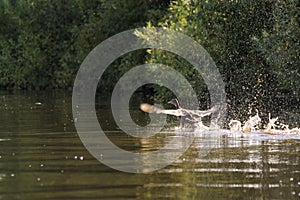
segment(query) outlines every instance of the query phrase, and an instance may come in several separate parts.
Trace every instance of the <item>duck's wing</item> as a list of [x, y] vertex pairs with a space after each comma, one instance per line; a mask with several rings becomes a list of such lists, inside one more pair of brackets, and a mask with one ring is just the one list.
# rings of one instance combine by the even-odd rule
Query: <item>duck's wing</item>
[[140, 105], [140, 109], [145, 112], [149, 113], [162, 114], [167, 114], [177, 116], [183, 116], [185, 115], [182, 111], [181, 109], [173, 110], [169, 110], [161, 109], [155, 106], [145, 103], [144, 103]]
[[145, 112], [150, 113], [163, 114], [167, 114], [177, 116], [185, 116], [189, 115], [193, 116], [202, 117], [207, 116], [216, 111], [216, 107], [212, 107], [211, 109], [207, 110], [193, 110], [183, 109], [169, 110], [161, 109], [155, 106], [148, 104], [144, 103], [140, 105], [140, 109]]
[[184, 112], [183, 113], [181, 109], [173, 110], [165, 110], [161, 109], [159, 113], [171, 115], [178, 116], [178, 117], [181, 116], [185, 116], [186, 114]]

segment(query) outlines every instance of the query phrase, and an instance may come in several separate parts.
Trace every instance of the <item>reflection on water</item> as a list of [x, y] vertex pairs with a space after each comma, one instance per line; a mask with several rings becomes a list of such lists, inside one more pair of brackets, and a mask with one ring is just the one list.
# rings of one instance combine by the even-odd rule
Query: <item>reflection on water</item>
[[[257, 133], [249, 134], [230, 134], [220, 131], [216, 139], [198, 133], [193, 144], [180, 159], [171, 165], [156, 172], [145, 174], [128, 174], [111, 169], [102, 164], [90, 155], [81, 142], [74, 128], [71, 111], [71, 94], [57, 91], [37, 94], [20, 93], [12, 94], [4, 92], [0, 93], [0, 140], [1, 149], [0, 156], [0, 199], [242, 199], [300, 199], [300, 139], [296, 137], [292, 138], [281, 137]], [[174, 137], [187, 137], [184, 133], [178, 134], [173, 130], [167, 130], [150, 138], [142, 139], [129, 137], [115, 127], [106, 103], [98, 100], [97, 112], [99, 120], [109, 138], [116, 144], [129, 151], [147, 152], [159, 149]], [[207, 149], [212, 150], [203, 157]], [[145, 159], [144, 163], [151, 162]]]

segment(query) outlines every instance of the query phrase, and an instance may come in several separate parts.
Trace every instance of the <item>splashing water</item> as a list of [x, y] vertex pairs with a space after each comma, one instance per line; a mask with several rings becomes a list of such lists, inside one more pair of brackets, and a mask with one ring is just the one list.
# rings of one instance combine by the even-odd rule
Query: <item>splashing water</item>
[[[241, 121], [234, 119], [230, 120], [229, 127], [231, 132], [241, 132], [246, 133], [257, 132], [275, 135], [300, 135], [300, 128], [297, 127], [292, 129], [289, 129], [288, 125], [284, 124], [277, 125], [278, 117], [272, 119], [269, 113], [269, 121], [263, 130], [258, 127], [261, 123], [261, 119], [259, 115], [257, 110], [255, 116], [250, 116], [248, 120], [242, 125]], [[190, 110], [181, 108], [174, 110], [169, 110], [161, 109], [152, 105], [146, 104], [144, 103], [139, 106], [141, 110], [148, 113], [165, 114], [183, 117], [189, 122], [189, 124], [193, 126], [197, 132], [209, 130], [209, 127], [205, 126], [202, 121], [202, 118], [210, 115], [217, 110], [216, 106], [207, 110]], [[187, 127], [182, 127], [185, 128]]]
[[278, 119], [278, 117], [274, 118], [271, 118], [271, 114], [269, 112], [269, 121], [264, 129], [261, 130], [257, 128], [260, 122], [261, 124], [261, 120], [258, 114], [258, 110], [256, 114], [256, 115], [249, 118], [250, 119], [246, 121], [243, 127], [242, 128], [242, 123], [238, 120], [231, 120], [229, 124], [230, 130], [232, 132], [249, 132], [258, 131], [269, 134], [280, 134], [284, 135], [291, 134], [299, 134], [300, 136], [300, 129], [298, 128], [289, 129], [288, 125], [284, 124], [281, 124], [281, 126], [277, 125], [276, 123]]
[[256, 114], [256, 115], [249, 118], [249, 121], [248, 119], [242, 127], [242, 123], [238, 120], [231, 120], [229, 124], [230, 130], [232, 132], [241, 132], [239, 131], [246, 132], [252, 132], [258, 129], [257, 127], [261, 121], [261, 119], [258, 114], [258, 110]]
[[231, 120], [229, 124], [230, 130], [232, 132], [238, 132], [242, 130], [242, 125], [240, 121], [238, 120]]
[[243, 132], [249, 132], [257, 130], [257, 127], [258, 125], [261, 121], [261, 119], [258, 114], [258, 110], [256, 114], [256, 115], [252, 117], [248, 118], [250, 119], [246, 121], [242, 129]]

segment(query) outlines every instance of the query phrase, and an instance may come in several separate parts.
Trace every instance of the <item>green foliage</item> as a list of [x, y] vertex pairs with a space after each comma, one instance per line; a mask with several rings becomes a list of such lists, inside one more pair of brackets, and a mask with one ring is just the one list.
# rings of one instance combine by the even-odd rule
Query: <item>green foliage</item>
[[0, 83], [1, 87], [6, 88], [36, 89], [51, 88], [63, 88], [68, 87], [74, 78], [74, 74], [78, 67], [79, 62], [74, 62], [76, 54], [71, 53], [75, 38], [75, 36], [72, 32], [74, 26], [79, 25], [84, 21], [79, 17], [85, 15], [84, 11], [90, 7], [94, 7], [94, 3], [88, 3], [85, 1], [75, 1], [78, 3], [73, 5], [74, 2], [68, 1], [57, 1], [49, 2], [41, 0], [30, 1], [20, 0], [22, 1], [11, 2], [1, 1], [1, 8], [6, 11], [2, 13], [6, 19], [0, 21], [6, 28], [1, 31], [1, 38], [0, 42], [1, 52], [0, 75], [1, 79]]
[[[148, 55], [147, 63], [159, 63], [164, 65], [159, 69], [152, 69], [155, 70], [162, 71], [162, 73], [167, 70], [165, 66], [171, 66], [177, 71], [184, 76], [193, 87], [195, 91], [199, 95], [199, 99], [205, 108], [207, 105], [209, 99], [207, 95], [207, 89], [206, 85], [201, 77], [200, 73], [195, 69], [193, 67], [189, 62], [182, 58], [170, 52], [166, 52], [160, 49], [149, 49], [146, 51]], [[180, 46], [183, 44], [177, 44], [176, 39], [173, 39], [171, 33], [165, 38], [161, 41], [157, 41], [157, 35], [156, 30], [151, 23], [148, 23], [147, 28], [143, 31], [136, 31], [136, 34], [146, 43], [158, 43], [159, 46], [161, 42], [168, 41], [168, 46], [173, 46], [175, 49], [175, 46]], [[156, 101], [165, 101], [171, 99], [175, 97], [173, 93], [168, 89], [166, 87], [162, 87], [158, 85], [154, 85], [153, 88], [155, 92], [155, 96], [151, 97]], [[183, 84], [178, 76], [178, 80], [171, 80], [177, 84], [177, 91], [180, 92], [180, 85], [184, 85]]]
[[[265, 113], [283, 109], [282, 101], [282, 89], [289, 92], [283, 97], [286, 105], [290, 106], [291, 98], [295, 101], [299, 101], [299, 29], [299, 7], [296, 0], [287, 1], [259, 1], [253, 0], [237, 1], [233, 0], [229, 1], [208, 1], [204, 0], [190, 1], [179, 0], [177, 1], [172, 1], [168, 11], [159, 24], [159, 26], [183, 32], [197, 41], [210, 53], [217, 65], [226, 85], [226, 91], [228, 95], [230, 117], [234, 117], [247, 116], [248, 109], [255, 108]], [[172, 55], [156, 50], [148, 51], [150, 57], [149, 62], [167, 63], [179, 70], [188, 77], [192, 76], [194, 73], [186, 63], [180, 61]], [[200, 99], [203, 94], [206, 94], [205, 98], [209, 98], [209, 94], [200, 79], [191, 83], [199, 94]], [[157, 93], [166, 96], [172, 95], [168, 92], [167, 94], [164, 89], [157, 88]], [[147, 28], [152, 28], [151, 23]], [[293, 95], [289, 95], [292, 91]]]
[[[283, 110], [288, 107], [297, 108], [300, 96], [299, 45], [300, 32], [299, 27], [299, 2], [295, 0], [284, 1], [280, 0], [272, 1], [240, 0], [216, 1], [200, 0], [194, 1], [178, 0], [174, 1], [146, 0], [128, 0], [124, 1], [114, 0], [107, 1], [101, 0], [52, 0], [48, 1], [40, 0], [0, 0], [0, 88], [21, 89], [71, 88], [77, 71], [83, 60], [92, 49], [102, 41], [111, 36], [122, 31], [138, 27], [145, 26], [149, 28], [158, 26], [183, 32], [199, 42], [209, 53], [216, 63], [226, 85], [226, 90], [230, 107], [234, 108], [231, 116], [246, 116], [244, 112], [251, 108], [256, 108], [265, 113], [274, 110]], [[104, 91], [111, 91], [114, 84], [121, 76], [133, 66], [147, 62], [155, 62], [172, 66], [186, 77], [194, 87], [202, 104], [206, 106], [209, 102], [209, 96], [205, 83], [201, 77], [187, 61], [171, 53], [155, 49], [130, 53], [115, 61], [112, 68], [108, 69], [99, 87]], [[150, 94], [156, 93], [155, 99], [162, 101], [173, 97], [172, 93], [164, 87], [152, 86], [143, 87]], [[147, 35], [141, 37], [147, 38]]]
[[278, 79], [278, 85], [280, 90], [291, 93], [294, 93], [293, 97], [300, 96], [300, 72], [299, 70], [300, 62], [299, 58], [300, 54], [300, 29], [299, 10], [300, 4], [296, 1], [276, 1], [273, 6], [272, 17], [273, 15], [273, 27], [268, 30], [262, 30], [262, 34], [260, 38], [255, 37], [253, 38], [255, 46], [258, 51], [263, 57], [267, 63], [271, 66], [274, 73]]
[[[71, 88], [77, 71], [83, 60], [92, 49], [102, 41], [112, 35], [131, 28], [135, 28], [145, 24], [149, 17], [160, 18], [161, 12], [157, 9], [167, 6], [157, 1], [150, 0], [148, 1], [138, 0], [120, 1], [114, 0], [110, 1], [96, 0], [64, 0], [60, 1], [52, 0], [48, 1], [40, 0], [20, 0], [16, 1], [0, 0], [0, 88], [31, 89], [60, 88]], [[109, 80], [118, 76], [117, 72], [112, 72], [105, 77]]]

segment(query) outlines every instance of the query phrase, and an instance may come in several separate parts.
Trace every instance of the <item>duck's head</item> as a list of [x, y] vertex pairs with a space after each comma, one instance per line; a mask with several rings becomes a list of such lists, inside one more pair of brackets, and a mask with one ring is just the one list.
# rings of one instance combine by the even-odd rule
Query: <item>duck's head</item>
[[177, 109], [182, 108], [180, 103], [179, 103], [178, 99], [175, 98], [171, 100], [167, 103], [173, 104]]

